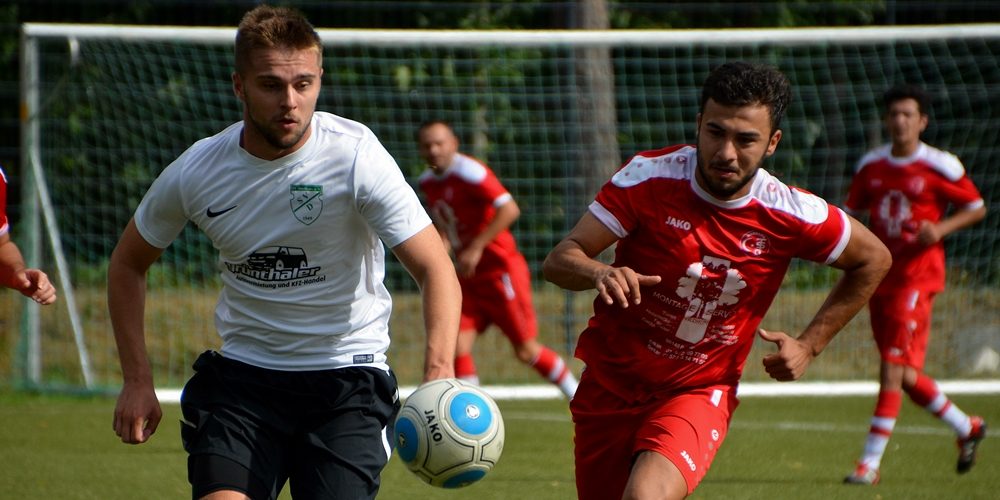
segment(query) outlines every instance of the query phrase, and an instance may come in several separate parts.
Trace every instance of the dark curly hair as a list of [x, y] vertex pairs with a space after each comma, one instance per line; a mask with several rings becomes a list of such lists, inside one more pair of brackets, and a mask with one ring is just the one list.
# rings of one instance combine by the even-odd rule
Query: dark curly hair
[[912, 99], [916, 101], [920, 113], [925, 115], [929, 114], [932, 98], [923, 88], [916, 85], [903, 83], [895, 85], [886, 91], [883, 95], [883, 101], [886, 112], [895, 102], [906, 99]]
[[791, 98], [791, 90], [788, 78], [776, 68], [768, 65], [740, 61], [724, 63], [713, 70], [703, 84], [699, 110], [704, 111], [706, 103], [710, 99], [721, 105], [730, 106], [763, 105], [769, 108], [772, 133], [778, 129]]

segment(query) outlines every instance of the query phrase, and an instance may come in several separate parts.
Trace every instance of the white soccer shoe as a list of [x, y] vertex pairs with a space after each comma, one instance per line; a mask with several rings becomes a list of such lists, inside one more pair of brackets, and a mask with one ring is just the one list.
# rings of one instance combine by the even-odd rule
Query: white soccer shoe
[[879, 483], [880, 477], [880, 471], [876, 468], [872, 468], [859, 462], [853, 473], [844, 478], [844, 484], [865, 485], [875, 485]]

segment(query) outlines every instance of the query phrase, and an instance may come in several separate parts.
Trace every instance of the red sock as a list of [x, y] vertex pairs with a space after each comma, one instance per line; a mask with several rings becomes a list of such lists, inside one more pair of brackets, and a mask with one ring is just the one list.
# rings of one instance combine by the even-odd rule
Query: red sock
[[926, 407], [938, 396], [939, 392], [936, 384], [933, 379], [921, 373], [917, 377], [915, 384], [911, 387], [906, 389], [908, 395], [914, 403], [921, 407]]
[[870, 431], [871, 433], [880, 434], [887, 436], [891, 434], [895, 421], [899, 414], [902, 403], [902, 393], [899, 391], [881, 391], [878, 395], [877, 403], [874, 412], [874, 417]]
[[917, 377], [915, 384], [906, 390], [908, 395], [914, 403], [939, 417], [951, 406], [950, 400], [941, 393], [935, 381], [931, 378], [920, 372]]
[[562, 358], [552, 350], [543, 346], [537, 357], [531, 364], [534, 369], [540, 374], [552, 382], [557, 384], [563, 380], [569, 372], [568, 368]]
[[456, 356], [454, 364], [456, 378], [462, 379], [467, 378], [476, 377], [476, 366], [472, 354], [465, 354]]
[[901, 391], [883, 391], [879, 393], [870, 428], [859, 463], [873, 469], [878, 469], [892, 433], [901, 407], [902, 399]]

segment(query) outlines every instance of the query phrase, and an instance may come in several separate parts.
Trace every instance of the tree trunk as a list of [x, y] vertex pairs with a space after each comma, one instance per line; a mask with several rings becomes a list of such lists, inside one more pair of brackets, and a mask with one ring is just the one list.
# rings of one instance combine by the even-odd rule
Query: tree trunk
[[[577, 194], [588, 203], [616, 169], [620, 166], [621, 160], [617, 138], [616, 110], [613, 72], [609, 46], [576, 48], [575, 64], [580, 136], [580, 144], [577, 169], [583, 181], [583, 192]], [[576, 29], [606, 30], [610, 27], [606, 0], [579, 0], [573, 22]]]

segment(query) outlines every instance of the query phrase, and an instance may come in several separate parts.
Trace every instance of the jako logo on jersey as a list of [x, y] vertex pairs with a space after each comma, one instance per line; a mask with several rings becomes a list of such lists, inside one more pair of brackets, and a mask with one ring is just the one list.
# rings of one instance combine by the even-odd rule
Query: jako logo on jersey
[[686, 220], [678, 219], [672, 216], [668, 216], [665, 222], [666, 224], [686, 231], [690, 231], [692, 226], [690, 222]]
[[291, 195], [291, 201], [290, 199], [291, 211], [297, 220], [306, 225], [310, 225], [320, 216], [323, 207], [322, 190], [322, 186], [318, 185], [293, 185], [290, 187]]
[[760, 256], [768, 253], [770, 246], [769, 239], [762, 233], [755, 231], [749, 231], [742, 236], [740, 242], [740, 247], [746, 252], [754, 256]]
[[682, 450], [680, 453], [681, 457], [685, 460], [689, 467], [692, 472], [696, 471], [696, 466], [694, 462], [686, 451]]

